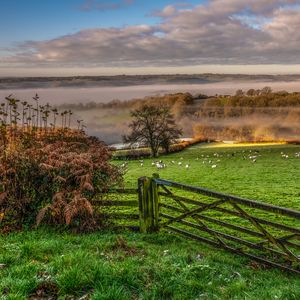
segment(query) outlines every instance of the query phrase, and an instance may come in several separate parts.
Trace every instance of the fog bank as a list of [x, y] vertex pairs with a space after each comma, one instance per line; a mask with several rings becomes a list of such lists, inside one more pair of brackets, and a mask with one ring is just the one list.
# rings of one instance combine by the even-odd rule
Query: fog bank
[[178, 84], [174, 85], [170, 84], [166, 85], [162, 84], [132, 86], [112, 87], [100, 87], [78, 88], [74, 87], [64, 88], [13, 89], [0, 90], [0, 98], [2, 99], [12, 93], [15, 97], [23, 100], [30, 99], [37, 93], [40, 95], [41, 101], [45, 103], [48, 102], [54, 105], [60, 105], [66, 103], [75, 103], [79, 102], [86, 103], [91, 101], [100, 102], [108, 102], [115, 99], [124, 100], [129, 100], [135, 98], [143, 98], [147, 96], [161, 95], [170, 93], [185, 92], [189, 92], [194, 94], [199, 93], [210, 95], [221, 94], [234, 94], [237, 89], [247, 90], [251, 88], [256, 89], [260, 89], [266, 86], [270, 86], [273, 91], [285, 90], [291, 92], [300, 91], [300, 81], [278, 82], [264, 81], [260, 82], [256, 81], [234, 81], [230, 82], [221, 82], [197, 84]]

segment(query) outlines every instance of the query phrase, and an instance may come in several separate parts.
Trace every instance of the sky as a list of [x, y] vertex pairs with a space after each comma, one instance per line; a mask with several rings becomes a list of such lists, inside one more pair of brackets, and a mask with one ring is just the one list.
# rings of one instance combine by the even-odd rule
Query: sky
[[142, 74], [200, 73], [238, 73], [263, 74], [300, 73], [300, 0], [135, 0], [0, 0], [0, 76], [54, 76], [87, 75]]

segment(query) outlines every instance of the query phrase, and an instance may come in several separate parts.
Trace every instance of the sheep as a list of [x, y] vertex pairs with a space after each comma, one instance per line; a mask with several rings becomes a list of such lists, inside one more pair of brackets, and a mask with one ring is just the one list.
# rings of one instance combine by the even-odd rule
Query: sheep
[[166, 168], [166, 164], [164, 164], [164, 163], [160, 161], [161, 162], [157, 162], [156, 165], [157, 169], [160, 170], [158, 169], [162, 169]]

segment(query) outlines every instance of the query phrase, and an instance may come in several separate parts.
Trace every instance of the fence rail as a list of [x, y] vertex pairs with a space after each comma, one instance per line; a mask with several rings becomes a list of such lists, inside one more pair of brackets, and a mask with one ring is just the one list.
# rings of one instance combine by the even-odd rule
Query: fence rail
[[[162, 179], [154, 174], [152, 178], [144, 177], [138, 179], [138, 189], [116, 190], [109, 192], [128, 195], [136, 195], [138, 199], [126, 200], [99, 199], [94, 201], [96, 205], [110, 207], [117, 206], [131, 208], [131, 213], [112, 213], [111, 217], [115, 219], [139, 220], [139, 231], [144, 232], [156, 232], [160, 230], [166, 230], [210, 245], [214, 247], [223, 249], [249, 258], [264, 264], [300, 274], [300, 212], [295, 210], [247, 199], [210, 190], [205, 188], [192, 186]], [[137, 213], [132, 213], [135, 206]]]
[[167, 186], [170, 187], [175, 187], [180, 189], [197, 193], [215, 198], [222, 199], [230, 201], [230, 200], [240, 204], [246, 205], [251, 207], [260, 209], [266, 211], [271, 211], [280, 214], [300, 218], [300, 212], [293, 210], [256, 201], [225, 194], [207, 189], [199, 187], [195, 187], [175, 182], [161, 179], [154, 178], [156, 183], [163, 187]]
[[[101, 217], [106, 220], [113, 224], [111, 228], [116, 229], [122, 228], [129, 229], [136, 231], [140, 231], [139, 222], [140, 216], [138, 212], [138, 206], [139, 206], [137, 198], [137, 189], [112, 189], [101, 194], [97, 196], [100, 198], [94, 198], [90, 203], [96, 208], [101, 208]], [[133, 196], [135, 198], [127, 200], [129, 196]], [[123, 195], [126, 199], [121, 199]]]

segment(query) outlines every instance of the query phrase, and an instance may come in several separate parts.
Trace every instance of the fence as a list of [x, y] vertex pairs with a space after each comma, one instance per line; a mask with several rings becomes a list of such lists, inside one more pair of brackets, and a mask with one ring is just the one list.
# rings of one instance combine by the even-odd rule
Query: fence
[[[221, 193], [198, 187], [194, 187], [162, 179], [155, 175], [151, 178], [147, 177], [138, 178], [138, 190], [122, 190], [125, 194], [138, 195], [138, 201], [116, 201], [102, 200], [102, 205], [114, 205], [135, 207], [139, 207], [139, 214], [131, 214], [127, 216], [123, 214], [122, 218], [134, 218], [139, 221], [139, 231], [144, 232], [156, 232], [160, 230], [166, 230], [210, 245], [217, 248], [221, 248], [249, 258], [264, 264], [300, 274], [300, 244], [296, 242], [300, 240], [300, 212], [285, 208]], [[113, 217], [121, 217], [121, 215]]]
[[136, 231], [139, 231], [140, 228], [139, 223], [140, 217], [138, 211], [138, 202], [137, 198], [138, 190], [136, 189], [114, 189], [100, 195], [99, 194], [99, 199], [93, 199], [92, 204], [97, 210], [97, 206], [101, 208], [101, 217], [113, 225], [113, 229], [124, 229], [124, 228]]

